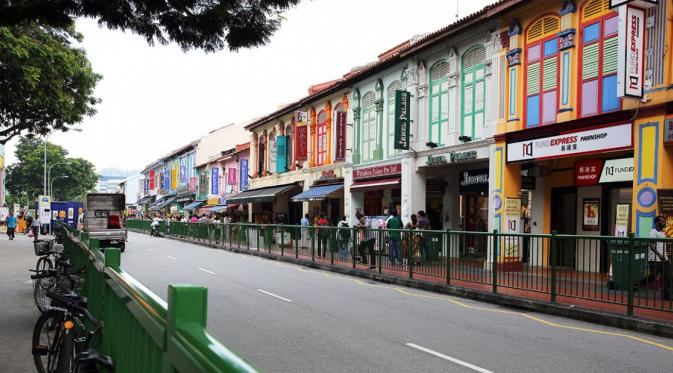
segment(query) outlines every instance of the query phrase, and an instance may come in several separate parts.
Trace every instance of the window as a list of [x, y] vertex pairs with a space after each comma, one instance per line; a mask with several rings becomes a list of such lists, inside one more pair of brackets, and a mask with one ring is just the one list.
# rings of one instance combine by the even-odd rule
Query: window
[[588, 0], [582, 8], [580, 62], [580, 84], [579, 91], [581, 99], [579, 104], [581, 116], [584, 117], [620, 109], [620, 101], [617, 95], [618, 35], [618, 14], [609, 10], [609, 0]]
[[266, 135], [263, 135], [259, 137], [258, 142], [258, 165], [257, 172], [260, 177], [265, 168], [265, 164], [266, 148], [265, 150], [266, 142]]
[[399, 154], [399, 150], [394, 149], [395, 117], [395, 106], [396, 90], [403, 90], [402, 81], [396, 80], [389, 85], [387, 91], [387, 129], [388, 127], [387, 136], [387, 152], [388, 156], [393, 156]]
[[534, 22], [527, 31], [526, 40], [526, 57], [525, 82], [526, 114], [525, 121], [527, 128], [555, 122], [558, 109], [558, 71], [559, 61], [557, 36], [560, 26], [558, 17], [552, 16], [546, 16]]
[[324, 165], [326, 159], [327, 149], [327, 137], [326, 114], [324, 110], [321, 110], [318, 115], [317, 120], [317, 138], [316, 142], [317, 156], [317, 165], [320, 166]]
[[268, 143], [269, 149], [269, 165], [267, 171], [274, 172], [276, 172], [277, 168], [277, 155], [276, 138], [275, 131], [272, 131], [269, 135]]
[[462, 109], [461, 135], [468, 136], [474, 139], [480, 138], [482, 128], [484, 127], [485, 119], [484, 111], [485, 103], [485, 67], [484, 63], [485, 57], [485, 49], [480, 46], [471, 49], [464, 54], [462, 61], [463, 94]]
[[363, 96], [362, 103], [362, 158], [363, 162], [366, 162], [374, 160], [373, 154], [376, 146], [376, 95], [372, 90]]
[[430, 114], [429, 137], [429, 141], [435, 142], [439, 145], [444, 145], [443, 141], [448, 133], [448, 117], [449, 105], [448, 88], [449, 84], [448, 80], [449, 64], [445, 61], [436, 62], [430, 70]]
[[285, 134], [287, 137], [287, 143], [286, 147], [287, 155], [287, 168], [292, 169], [292, 168], [294, 164], [294, 160], [292, 152], [293, 148], [292, 148], [294, 137], [293, 125], [289, 125], [285, 127]]

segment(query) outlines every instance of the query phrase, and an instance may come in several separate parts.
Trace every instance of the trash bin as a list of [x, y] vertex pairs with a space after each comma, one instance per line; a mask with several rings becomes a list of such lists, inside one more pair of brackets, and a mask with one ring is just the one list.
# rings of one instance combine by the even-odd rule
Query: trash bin
[[[608, 243], [612, 272], [612, 276], [611, 287], [616, 290], [628, 290], [629, 240], [609, 240]], [[636, 241], [634, 244], [634, 251], [632, 267], [633, 272], [632, 279], [632, 285], [637, 285], [645, 277], [647, 268], [647, 254], [648, 246], [647, 242]]]

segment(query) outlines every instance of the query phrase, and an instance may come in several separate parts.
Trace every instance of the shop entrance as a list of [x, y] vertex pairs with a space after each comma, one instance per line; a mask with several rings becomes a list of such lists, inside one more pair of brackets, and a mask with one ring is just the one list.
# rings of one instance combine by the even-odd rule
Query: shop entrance
[[[464, 231], [471, 232], [487, 232], [488, 228], [488, 200], [487, 196], [480, 193], [472, 193], [460, 194], [461, 216], [461, 223]], [[467, 235], [461, 246], [461, 256], [482, 258], [486, 258], [487, 250], [487, 240], [486, 236], [481, 236]]]
[[[576, 220], [577, 216], [577, 195], [576, 188], [573, 187], [569, 188], [553, 188], [551, 192], [551, 230], [555, 231], [559, 234], [568, 234], [572, 235], [576, 234], [577, 224]], [[557, 245], [556, 262], [558, 266], [574, 268], [576, 256], [576, 242], [573, 240], [558, 240]]]

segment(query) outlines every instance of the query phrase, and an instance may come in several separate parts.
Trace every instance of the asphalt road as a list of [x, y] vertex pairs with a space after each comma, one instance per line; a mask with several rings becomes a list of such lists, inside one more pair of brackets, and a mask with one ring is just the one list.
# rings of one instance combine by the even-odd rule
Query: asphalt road
[[172, 240], [130, 233], [127, 249], [122, 258], [122, 267], [165, 300], [169, 283], [193, 283], [207, 285], [209, 292], [208, 327], [213, 334], [264, 372], [489, 372], [673, 372], [673, 340], [551, 316], [508, 309], [488, 304], [395, 286], [385, 285], [331, 273]]

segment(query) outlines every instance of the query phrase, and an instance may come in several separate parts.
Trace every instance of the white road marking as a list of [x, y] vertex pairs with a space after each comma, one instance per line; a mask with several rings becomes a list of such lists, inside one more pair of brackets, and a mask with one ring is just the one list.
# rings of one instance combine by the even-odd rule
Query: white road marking
[[177, 260], [177, 258], [171, 256], [167, 256], [167, 258], [174, 260]]
[[262, 293], [276, 298], [287, 302], [291, 302], [293, 301], [289, 299], [275, 294], [261, 289], [257, 289], [257, 291]]
[[200, 267], [198, 267], [198, 269], [204, 272], [208, 273], [212, 275], [215, 275], [215, 273], [213, 272]]
[[485, 369], [467, 362], [448, 356], [430, 349], [411, 343], [406, 343], [406, 346], [419, 350], [438, 357], [473, 370], [478, 372], [485, 373], [493, 373], [492, 371]]

